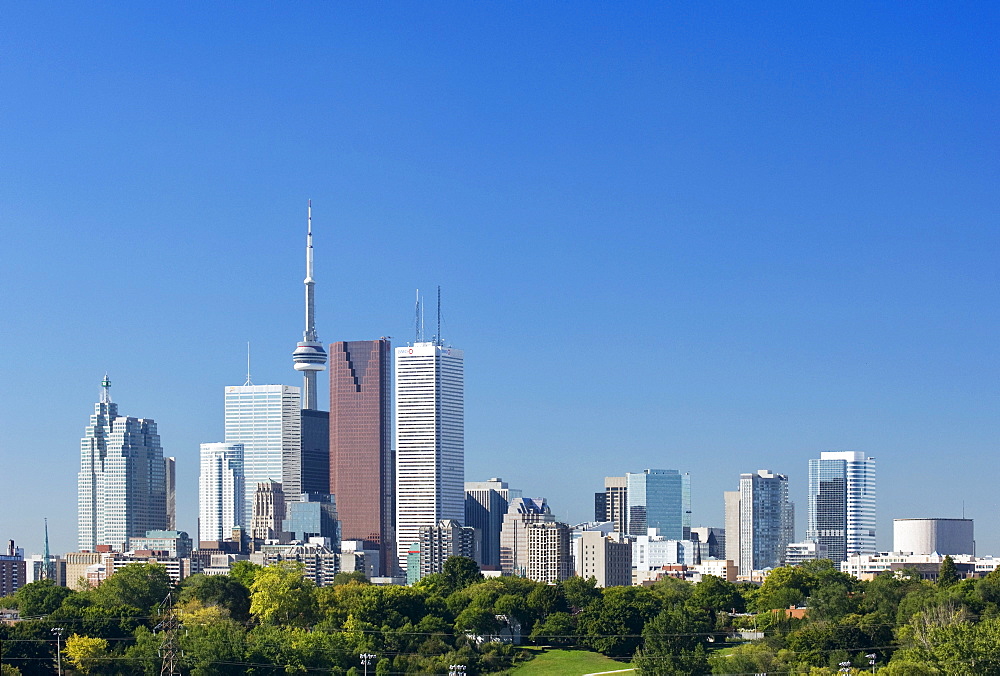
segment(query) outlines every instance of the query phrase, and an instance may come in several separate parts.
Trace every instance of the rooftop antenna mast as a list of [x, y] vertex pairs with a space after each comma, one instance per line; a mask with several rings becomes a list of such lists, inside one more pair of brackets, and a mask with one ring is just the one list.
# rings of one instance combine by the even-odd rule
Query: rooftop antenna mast
[[251, 356], [250, 343], [248, 340], [247, 345], [247, 367], [246, 380], [243, 386], [252, 386], [253, 384], [251, 378]]
[[422, 333], [421, 329], [422, 321], [421, 302], [419, 289], [416, 290], [415, 307], [415, 322], [414, 326], [415, 332], [415, 343], [422, 342]]
[[441, 287], [439, 284], [437, 287], [437, 326], [436, 341], [439, 347], [444, 345], [441, 332]]
[[108, 404], [112, 403], [110, 392], [110, 387], [111, 383], [109, 379], [107, 372], [103, 379], [101, 384], [102, 388], [101, 398], [100, 403], [104, 403]]

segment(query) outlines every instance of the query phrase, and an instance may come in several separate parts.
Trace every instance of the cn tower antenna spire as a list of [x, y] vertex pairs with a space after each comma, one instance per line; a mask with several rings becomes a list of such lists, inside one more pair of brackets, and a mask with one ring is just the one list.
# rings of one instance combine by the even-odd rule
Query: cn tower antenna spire
[[303, 372], [302, 409], [316, 409], [318, 405], [316, 374], [326, 368], [327, 355], [321, 342], [319, 342], [315, 326], [315, 290], [313, 250], [311, 199], [307, 206], [306, 274], [304, 282], [305, 288], [305, 328], [302, 341], [298, 343], [293, 355], [294, 368]]

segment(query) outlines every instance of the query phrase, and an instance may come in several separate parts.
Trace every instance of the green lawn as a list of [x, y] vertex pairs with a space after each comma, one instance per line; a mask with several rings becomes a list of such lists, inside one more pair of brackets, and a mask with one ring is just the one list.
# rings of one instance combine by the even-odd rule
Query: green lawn
[[[522, 664], [508, 673], [512, 676], [580, 676], [591, 673], [606, 671], [612, 671], [631, 668], [631, 664], [610, 659], [598, 653], [580, 650], [572, 650], [537, 648], [526, 648], [535, 654], [535, 658]], [[636, 672], [624, 672], [621, 676], [631, 676]]]

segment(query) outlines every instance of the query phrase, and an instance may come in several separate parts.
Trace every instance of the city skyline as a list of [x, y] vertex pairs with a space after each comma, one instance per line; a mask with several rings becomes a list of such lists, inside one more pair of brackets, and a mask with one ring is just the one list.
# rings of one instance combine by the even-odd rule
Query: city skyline
[[[789, 476], [790, 498], [805, 515], [809, 460], [828, 450], [857, 449], [879, 462], [878, 549], [889, 548], [892, 518], [975, 517], [979, 552], [1000, 552], [992, 462], [997, 447], [998, 213], [995, 116], [1000, 58], [991, 46], [997, 8], [732, 7], [721, 9], [640, 5], [629, 7], [384, 7], [316, 6], [233, 8], [70, 7], [41, 4], [8, 7], [9, 55], [0, 71], [8, 101], [0, 117], [9, 134], [0, 179], [5, 262], [0, 271], [5, 330], [0, 333], [0, 470], [14, 485], [0, 496], [0, 536], [39, 553], [48, 516], [53, 551], [74, 550], [75, 449], [100, 377], [108, 371], [127, 410], [156, 419], [164, 455], [177, 457], [177, 528], [195, 533], [199, 444], [224, 439], [218, 393], [244, 379], [246, 341], [252, 342], [254, 381], [299, 386], [288, 354], [302, 331], [302, 211], [310, 198], [317, 218], [317, 329], [324, 343], [392, 335], [394, 347], [412, 342], [412, 292], [441, 284], [447, 295], [445, 334], [466, 351], [466, 481], [499, 476], [529, 496], [545, 496], [560, 522], [589, 521], [602, 478], [648, 467], [678, 467], [692, 475], [692, 526], [723, 524], [722, 495], [741, 473], [768, 467]], [[64, 345], [59, 360], [33, 358], [40, 339]], [[322, 39], [301, 41], [303, 25], [315, 26]]]

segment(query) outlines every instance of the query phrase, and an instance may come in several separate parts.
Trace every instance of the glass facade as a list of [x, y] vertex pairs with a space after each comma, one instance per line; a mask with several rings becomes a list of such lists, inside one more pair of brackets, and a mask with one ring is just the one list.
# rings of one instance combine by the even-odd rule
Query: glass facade
[[81, 443], [80, 470], [78, 476], [78, 545], [81, 550], [93, 551], [98, 545], [109, 545], [116, 551], [125, 551], [130, 537], [143, 536], [148, 530], [164, 530], [167, 524], [167, 501], [166, 468], [156, 424], [153, 420], [119, 416], [117, 404], [111, 402], [108, 382], [101, 402], [97, 403]]
[[336, 551], [340, 550], [341, 531], [334, 495], [322, 493], [307, 493], [301, 495], [299, 501], [286, 502], [287, 517], [284, 521], [282, 530], [290, 535], [292, 539], [307, 543], [310, 537], [317, 537], [328, 538], [331, 542], [331, 548]]
[[242, 444], [244, 451], [244, 514], [253, 514], [254, 493], [258, 483], [283, 481], [283, 463], [293, 461], [300, 457], [301, 439], [300, 396], [299, 388], [281, 385], [246, 385], [225, 387], [225, 444]]
[[497, 569], [500, 569], [500, 537], [504, 518], [511, 498], [520, 497], [520, 490], [511, 491], [507, 483], [498, 478], [483, 482], [465, 482], [465, 525], [477, 529], [480, 533], [479, 564]]
[[835, 562], [843, 561], [851, 554], [875, 553], [875, 458], [866, 458], [862, 452], [847, 451], [843, 452], [823, 452], [820, 459], [809, 459], [809, 493], [807, 539], [815, 541], [828, 549], [829, 558]]
[[648, 469], [640, 473], [626, 473], [627, 493], [627, 530], [630, 535], [646, 535], [650, 528], [659, 529], [661, 535], [669, 539], [678, 540], [685, 539], [690, 532], [690, 478], [688, 474], [682, 475], [676, 470], [664, 470]]
[[739, 532], [740, 556], [737, 563], [740, 574], [748, 575], [752, 571], [773, 568], [783, 565], [786, 547], [794, 538], [794, 515], [792, 503], [788, 501], [788, 476], [761, 470], [756, 473], [741, 475], [739, 497]]
[[363, 540], [368, 548], [379, 549], [381, 574], [390, 575], [397, 555], [394, 544], [394, 516], [395, 502], [393, 457], [391, 451], [390, 342], [386, 339], [367, 341], [350, 341], [333, 343], [330, 347], [329, 479], [328, 491], [336, 496], [343, 537], [347, 540]]

